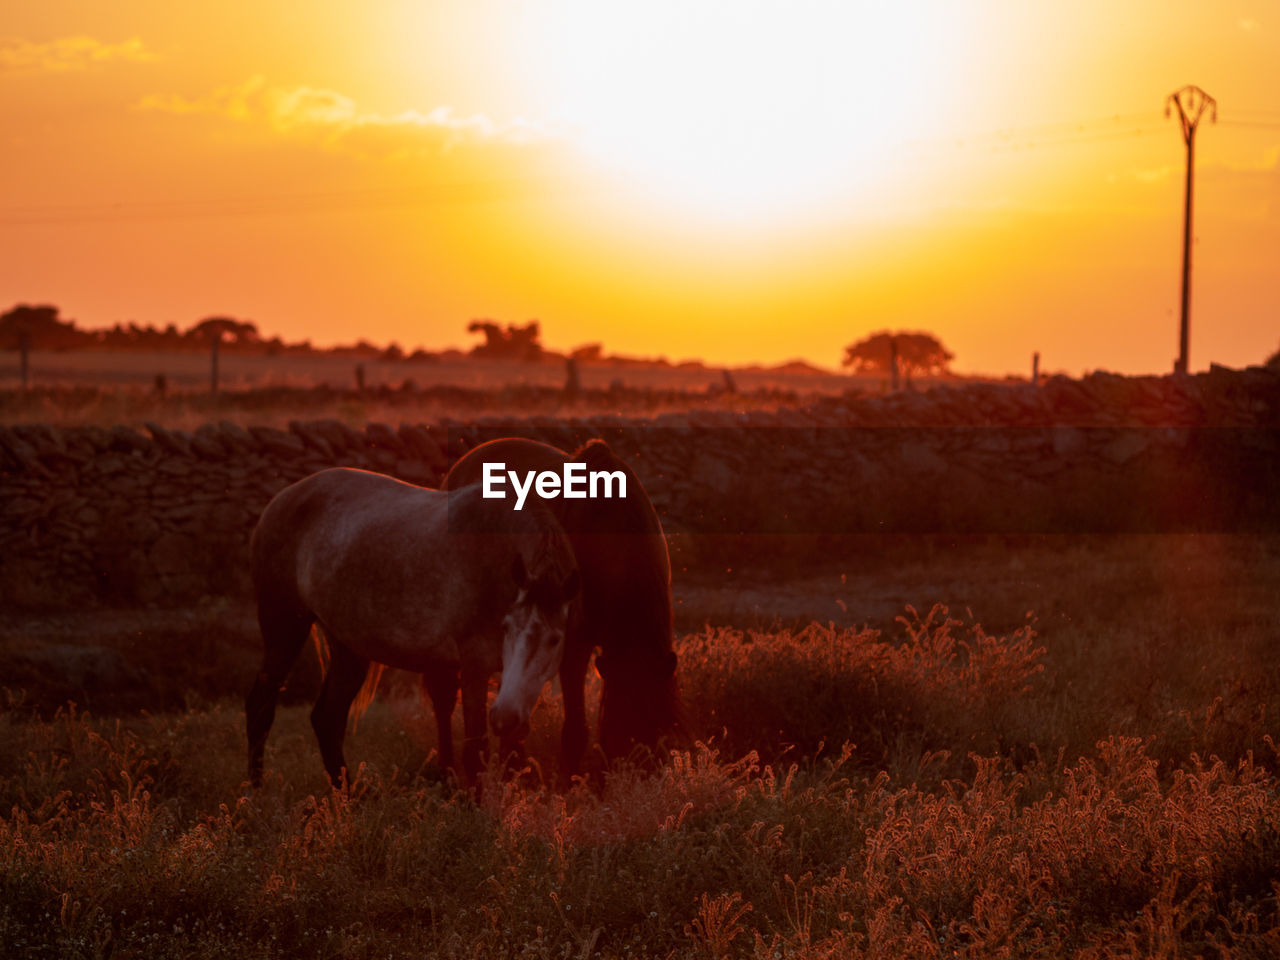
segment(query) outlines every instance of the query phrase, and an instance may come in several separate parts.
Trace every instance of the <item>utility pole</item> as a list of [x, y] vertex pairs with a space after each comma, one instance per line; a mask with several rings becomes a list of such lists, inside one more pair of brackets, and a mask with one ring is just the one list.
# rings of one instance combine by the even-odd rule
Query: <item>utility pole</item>
[[1167, 97], [1165, 107], [1165, 116], [1170, 117], [1172, 108], [1176, 105], [1187, 150], [1185, 189], [1179, 354], [1175, 367], [1175, 373], [1189, 373], [1189, 319], [1193, 181], [1195, 135], [1198, 124], [1206, 109], [1210, 111], [1211, 122], [1216, 122], [1216, 101], [1198, 86], [1187, 85]]

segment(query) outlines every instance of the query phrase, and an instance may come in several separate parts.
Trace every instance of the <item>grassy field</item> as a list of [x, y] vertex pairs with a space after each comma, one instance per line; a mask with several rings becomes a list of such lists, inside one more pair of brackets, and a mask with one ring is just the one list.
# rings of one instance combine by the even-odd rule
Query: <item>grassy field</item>
[[[547, 696], [535, 714], [528, 773], [512, 783], [489, 777], [479, 800], [441, 783], [432, 754], [435, 738], [410, 678], [398, 674], [349, 738], [348, 757], [364, 764], [352, 790], [329, 791], [306, 718], [315, 666], [300, 663], [269, 743], [265, 788], [246, 790], [240, 693], [254, 667], [255, 641], [248, 610], [217, 604], [187, 612], [122, 611], [0, 621], [0, 671], [9, 689], [0, 725], [0, 940], [7, 956], [930, 957], [1273, 957], [1280, 953], [1280, 757], [1274, 740], [1280, 692], [1274, 613], [1280, 582], [1280, 543], [1257, 537], [1136, 537], [884, 546], [785, 582], [759, 571], [701, 583], [676, 582], [680, 668], [691, 740], [657, 776], [621, 770], [555, 791], [558, 698]], [[90, 644], [121, 656], [115, 697], [86, 673], [78, 688], [30, 650]]]
[[[532, 363], [488, 358], [448, 357], [429, 362], [354, 358], [321, 354], [305, 357], [223, 352], [218, 360], [221, 387], [236, 390], [289, 386], [309, 387], [324, 383], [335, 388], [354, 387], [357, 366], [362, 368], [365, 385], [400, 387], [407, 378], [422, 386], [443, 385], [479, 389], [518, 384], [560, 387], [565, 379], [565, 362], [552, 359]], [[210, 356], [204, 352], [170, 353], [137, 351], [31, 351], [29, 365], [32, 386], [102, 386], [151, 388], [157, 374], [163, 374], [171, 388], [203, 392], [210, 383]], [[614, 379], [636, 388], [695, 391], [724, 383], [721, 368], [690, 365], [614, 365], [606, 363], [581, 363], [578, 370], [583, 388], [607, 388]], [[733, 370], [734, 378], [745, 391], [763, 387], [819, 392], [841, 392], [852, 378], [837, 372], [795, 372], [754, 368]], [[20, 385], [17, 353], [0, 353], [0, 389], [12, 389]], [[878, 379], [859, 376], [859, 382]]]
[[[59, 353], [33, 351], [29, 390], [21, 391], [17, 354], [0, 351], [0, 423], [44, 423], [67, 426], [124, 424], [140, 428], [148, 419], [169, 428], [190, 429], [214, 420], [285, 427], [290, 419], [336, 418], [360, 429], [369, 422], [418, 422], [479, 415], [516, 416], [614, 413], [643, 416], [707, 406], [741, 410], [792, 404], [817, 395], [856, 391], [875, 394], [885, 389], [884, 376], [751, 368], [730, 371], [737, 392], [725, 394], [725, 371], [712, 367], [580, 365], [581, 394], [573, 401], [564, 397], [565, 366], [559, 361], [532, 363], [473, 358], [443, 359], [433, 363], [369, 360], [330, 356], [290, 357], [226, 354], [220, 359], [220, 391], [210, 393], [209, 358], [201, 354], [91, 351]], [[939, 381], [954, 385], [986, 379], [949, 376]], [[157, 393], [155, 379], [162, 374], [167, 382], [164, 396]], [[365, 388], [357, 391], [356, 368], [360, 366]]]
[[360, 431], [372, 422], [389, 424], [435, 422], [451, 419], [465, 420], [483, 416], [507, 417], [556, 416], [565, 417], [612, 414], [644, 418], [670, 411], [678, 412], [702, 408], [742, 411], [796, 404], [801, 395], [769, 389], [729, 395], [705, 391], [698, 393], [629, 387], [611, 390], [586, 390], [571, 402], [558, 386], [514, 384], [503, 388], [479, 389], [450, 385], [405, 389], [375, 387], [362, 391], [314, 386], [284, 386], [212, 393], [205, 391], [170, 392], [163, 397], [145, 388], [44, 388], [27, 391], [0, 391], [0, 422], [7, 424], [48, 424], [61, 427], [126, 425], [141, 430], [150, 421], [169, 429], [194, 430], [202, 424], [227, 420], [243, 426], [259, 425], [287, 429], [290, 420], [336, 419]]

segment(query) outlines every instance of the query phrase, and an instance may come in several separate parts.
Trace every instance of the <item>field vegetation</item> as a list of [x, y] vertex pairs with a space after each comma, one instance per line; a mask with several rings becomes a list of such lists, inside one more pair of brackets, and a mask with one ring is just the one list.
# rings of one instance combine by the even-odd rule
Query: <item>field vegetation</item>
[[244, 426], [257, 425], [286, 429], [290, 420], [335, 419], [361, 431], [369, 423], [427, 423], [484, 416], [504, 417], [621, 415], [644, 418], [667, 412], [686, 412], [692, 409], [767, 410], [798, 403], [800, 393], [772, 385], [728, 395], [714, 383], [693, 390], [683, 387], [625, 386], [584, 387], [574, 398], [567, 397], [560, 383], [515, 381], [503, 388], [479, 387], [465, 383], [405, 384], [373, 384], [361, 389], [299, 378], [297, 382], [222, 391], [214, 395], [207, 390], [169, 390], [162, 396], [153, 387], [129, 386], [104, 389], [97, 386], [64, 386], [18, 391], [0, 391], [0, 422], [7, 424], [40, 423], [66, 427], [126, 425], [140, 430], [150, 421], [169, 429], [193, 430], [203, 424], [225, 420]]
[[[528, 770], [511, 781], [491, 772], [478, 799], [441, 779], [433, 757], [434, 729], [409, 677], [397, 674], [349, 737], [348, 756], [363, 763], [349, 790], [328, 790], [307, 720], [315, 667], [300, 665], [268, 745], [266, 786], [246, 789], [241, 692], [253, 668], [254, 639], [247, 610], [218, 604], [184, 615], [102, 614], [96, 642], [129, 655], [132, 695], [114, 700], [101, 689], [69, 690], [52, 671], [9, 659], [0, 744], [0, 934], [6, 956], [111, 957], [464, 957], [1273, 957], [1280, 954], [1280, 752], [1274, 739], [1280, 700], [1274, 625], [1280, 544], [1257, 537], [1151, 537], [933, 547], [909, 562], [901, 547], [886, 572], [866, 557], [818, 594], [813, 582], [797, 586], [815, 604], [844, 604], [841, 622], [721, 614], [678, 585], [680, 675], [690, 735], [657, 775], [623, 768], [557, 787], [558, 698], [547, 696], [534, 717]], [[7, 648], [72, 640], [89, 619], [3, 620]], [[859, 608], [859, 597], [912, 595], [951, 602], [938, 607]], [[763, 577], [754, 588], [765, 608], [803, 603]], [[985, 628], [970, 611], [992, 610]]]
[[[693, 361], [681, 364], [583, 359], [577, 366], [578, 391], [566, 395], [567, 370], [563, 358], [545, 357], [535, 362], [483, 355], [449, 355], [430, 362], [333, 354], [290, 356], [229, 352], [219, 357], [219, 391], [211, 392], [210, 358], [202, 353], [149, 350], [31, 351], [28, 389], [21, 389], [18, 353], [0, 349], [0, 423], [46, 423], [56, 425], [140, 426], [149, 420], [174, 429], [192, 429], [211, 420], [226, 419], [245, 425], [285, 426], [289, 419], [336, 418], [361, 429], [367, 422], [417, 422], [480, 415], [574, 415], [612, 413], [643, 416], [706, 406], [743, 410], [791, 405], [816, 395], [884, 391], [888, 379], [880, 372], [838, 374], [802, 364], [724, 369]], [[918, 384], [978, 382], [984, 378], [947, 375], [918, 378]]]

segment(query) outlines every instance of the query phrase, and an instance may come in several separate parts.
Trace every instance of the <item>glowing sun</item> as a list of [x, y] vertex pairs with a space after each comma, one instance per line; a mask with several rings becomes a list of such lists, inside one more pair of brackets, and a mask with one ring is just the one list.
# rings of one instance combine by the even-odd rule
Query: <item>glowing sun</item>
[[714, 215], [747, 218], [804, 212], [872, 187], [892, 166], [891, 147], [926, 133], [947, 88], [948, 49], [955, 49], [955, 25], [943, 23], [948, 4], [918, 0], [794, 0], [785, 3], [742, 0], [655, 0], [645, 3], [566, 0], [538, 17], [535, 42], [551, 85], [551, 99], [577, 143], [599, 165], [625, 179], [632, 188]]

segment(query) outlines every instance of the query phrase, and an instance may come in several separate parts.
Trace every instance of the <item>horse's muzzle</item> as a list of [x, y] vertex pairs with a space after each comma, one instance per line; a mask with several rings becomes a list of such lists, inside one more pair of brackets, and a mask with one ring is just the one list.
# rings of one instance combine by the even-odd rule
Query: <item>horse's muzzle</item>
[[527, 728], [527, 721], [523, 720], [516, 709], [496, 704], [490, 709], [490, 725], [494, 732], [501, 737], [507, 737], [520, 732], [521, 728]]

